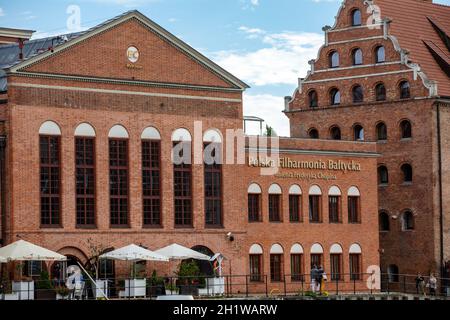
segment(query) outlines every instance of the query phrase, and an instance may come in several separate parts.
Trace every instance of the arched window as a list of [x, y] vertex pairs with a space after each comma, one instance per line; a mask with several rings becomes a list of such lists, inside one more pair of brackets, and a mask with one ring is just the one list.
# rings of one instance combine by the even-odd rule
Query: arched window
[[304, 270], [304, 265], [303, 252], [304, 254], [303, 248], [300, 244], [296, 243], [291, 248], [290, 254], [291, 266], [291, 281], [295, 282], [300, 281], [304, 281], [304, 276], [303, 278]]
[[401, 166], [401, 170], [403, 174], [403, 182], [407, 183], [411, 183], [413, 179], [413, 173], [412, 166], [409, 164], [404, 164]]
[[403, 231], [407, 231], [414, 230], [414, 216], [412, 212], [408, 210], [402, 214], [402, 220], [401, 218], [402, 225], [402, 229]]
[[338, 89], [334, 88], [330, 91], [330, 99], [331, 105], [339, 105], [341, 101], [341, 97], [340, 92]]
[[273, 244], [270, 250], [270, 277], [272, 282], [278, 282], [283, 280], [283, 254], [284, 252], [282, 247], [278, 244]]
[[386, 99], [386, 89], [383, 83], [380, 83], [376, 85], [375, 89], [376, 101], [385, 101]]
[[362, 258], [361, 260], [362, 251], [361, 247], [357, 244], [353, 244], [350, 246], [349, 253], [349, 263], [350, 279], [353, 280], [361, 280], [362, 276], [361, 269], [362, 271]]
[[383, 122], [381, 122], [377, 124], [376, 128], [377, 140], [379, 141], [383, 141], [387, 140], [387, 127], [385, 123]]
[[248, 218], [249, 222], [258, 222], [262, 221], [261, 210], [261, 194], [262, 192], [260, 187], [258, 184], [252, 183], [248, 188]]
[[343, 251], [342, 246], [336, 243], [331, 246], [330, 251], [330, 268], [331, 280], [340, 280], [343, 278], [342, 269], [342, 263], [343, 265], [342, 257]]
[[401, 135], [401, 139], [408, 139], [412, 137], [412, 127], [410, 121], [406, 120], [403, 120], [400, 124]]
[[281, 198], [282, 192], [281, 187], [277, 184], [272, 184], [269, 188], [269, 193], [268, 191], [269, 197], [268, 201], [269, 213], [269, 221], [272, 222], [278, 222], [282, 221], [281, 210]]
[[341, 131], [339, 127], [335, 126], [334, 126], [330, 129], [330, 133], [331, 139], [336, 140], [341, 140]]
[[322, 222], [321, 207], [321, 197], [322, 193], [320, 187], [316, 185], [314, 185], [310, 187], [309, 194], [309, 219], [311, 223], [318, 223]]
[[250, 247], [249, 254], [249, 259], [250, 277], [250, 281], [254, 282], [258, 282], [263, 281], [263, 251], [262, 247], [258, 244], [254, 244]]
[[329, 223], [338, 223], [342, 222], [341, 207], [341, 193], [340, 189], [336, 186], [332, 186], [329, 190], [328, 195], [329, 218]]
[[348, 198], [347, 197], [348, 209], [348, 222], [351, 223], [361, 223], [361, 209], [360, 196], [360, 192], [358, 188], [354, 186], [350, 187], [347, 194]]
[[289, 192], [289, 212], [290, 222], [300, 222], [302, 221], [301, 198], [302, 192], [301, 187], [295, 184], [290, 187]]
[[76, 185], [76, 222], [77, 226], [88, 226], [92, 227], [95, 226], [95, 190], [96, 192], [95, 183], [96, 170], [95, 165], [95, 131], [93, 127], [86, 123], [82, 123], [75, 129], [75, 169], [76, 175], [75, 179]]
[[317, 108], [318, 106], [318, 96], [316, 91], [315, 90], [311, 90], [308, 94], [309, 102], [309, 107], [312, 108]]
[[388, 276], [388, 281], [392, 283], [400, 282], [399, 281], [399, 269], [397, 265], [393, 264], [391, 266], [390, 264], [387, 270]]
[[324, 261], [323, 260], [323, 255], [324, 251], [322, 245], [318, 243], [316, 243], [312, 245], [310, 251], [310, 258], [311, 268], [315, 267], [314, 266], [318, 268], [318, 267], [323, 266]]
[[353, 65], [362, 65], [363, 63], [363, 53], [361, 49], [357, 48], [352, 51], [352, 55]]
[[385, 50], [384, 46], [377, 46], [375, 50], [375, 59], [376, 63], [380, 63], [385, 62], [386, 58], [385, 57]]
[[358, 125], [355, 125], [353, 129], [354, 129], [354, 140], [357, 141], [364, 141], [364, 128], [360, 125], [356, 124]]
[[387, 212], [383, 211], [381, 211], [379, 215], [379, 230], [384, 232], [390, 230], [390, 220], [389, 215]]
[[410, 85], [408, 81], [403, 81], [399, 84], [400, 98], [401, 99], [406, 99], [410, 98]]
[[308, 132], [309, 137], [312, 139], [319, 139], [319, 134], [317, 129], [313, 128], [311, 128]]
[[362, 21], [361, 12], [359, 9], [354, 9], [351, 14], [351, 25], [354, 26], [360, 26]]
[[352, 90], [352, 94], [353, 102], [355, 103], [359, 103], [363, 102], [364, 98], [364, 95], [362, 86], [358, 85], [355, 85]]
[[330, 68], [334, 68], [339, 67], [340, 61], [339, 57], [339, 53], [337, 51], [333, 51], [329, 53], [329, 66]]
[[388, 170], [386, 166], [383, 165], [378, 167], [378, 181], [379, 185], [387, 185], [389, 181], [388, 176]]

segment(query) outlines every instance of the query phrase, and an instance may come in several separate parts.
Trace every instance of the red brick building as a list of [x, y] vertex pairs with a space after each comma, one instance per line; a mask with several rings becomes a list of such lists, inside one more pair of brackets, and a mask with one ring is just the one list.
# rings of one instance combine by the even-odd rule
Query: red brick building
[[[282, 289], [285, 278], [291, 291], [300, 289], [300, 274], [308, 274], [312, 263], [323, 264], [326, 271], [347, 280], [356, 279], [358, 290], [367, 290], [365, 277], [356, 276], [379, 263], [376, 170], [377, 156], [375, 143], [282, 138], [271, 156], [278, 155], [280, 160], [252, 155], [256, 150], [249, 141], [242, 163], [229, 164], [175, 163], [171, 162], [173, 145], [179, 141], [195, 150], [200, 150], [212, 143], [240, 150], [226, 130], [243, 130], [242, 94], [246, 85], [137, 11], [131, 11], [83, 33], [68, 36], [68, 42], [61, 38], [30, 41], [26, 45], [45, 48], [50, 42], [56, 45], [49, 50], [27, 52], [25, 59], [3, 67], [7, 69], [7, 100], [1, 105], [1, 117], [4, 127], [2, 190], [2, 244], [13, 242], [19, 237], [67, 255], [86, 264], [91, 255], [88, 240], [107, 248], [117, 248], [132, 243], [141, 244], [153, 250], [175, 242], [211, 253], [220, 252], [226, 257], [225, 274], [250, 275], [253, 291], [264, 291], [266, 278], [269, 289]], [[280, 168], [276, 175], [261, 175], [261, 169], [268, 169], [279, 162]], [[13, 47], [0, 47], [0, 57], [3, 50], [13, 50]], [[124, 274], [124, 270], [117, 269], [116, 275]], [[236, 282], [245, 283], [244, 276]], [[194, 160], [199, 154], [192, 151]]]
[[381, 271], [389, 273], [391, 281], [398, 281], [398, 274], [412, 274], [448, 271], [450, 256], [450, 180], [448, 143], [450, 138], [449, 124], [450, 106], [450, 7], [426, 1], [410, 0], [376, 0], [372, 1], [348, 0], [343, 2], [333, 27], [325, 27], [325, 44], [319, 51], [317, 59], [311, 61], [311, 70], [306, 78], [299, 80], [299, 86], [293, 97], [287, 97], [285, 114], [290, 118], [291, 137], [354, 141], [370, 141], [376, 143], [378, 152], [382, 155], [378, 160], [378, 185], [380, 232]]

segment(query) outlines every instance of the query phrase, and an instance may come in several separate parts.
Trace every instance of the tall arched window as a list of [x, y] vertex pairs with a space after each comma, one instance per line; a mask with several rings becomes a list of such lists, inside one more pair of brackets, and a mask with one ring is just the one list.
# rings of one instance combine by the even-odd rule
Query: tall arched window
[[361, 269], [362, 271], [362, 258], [361, 260], [362, 251], [361, 247], [357, 244], [353, 244], [350, 246], [349, 253], [349, 262], [350, 280], [361, 280], [362, 276]]
[[390, 229], [390, 220], [389, 215], [387, 212], [383, 211], [381, 211], [379, 215], [379, 230], [383, 232], [389, 231]]
[[403, 231], [407, 231], [414, 230], [414, 216], [412, 212], [408, 210], [402, 214], [402, 220], [401, 218], [402, 224], [402, 229]]
[[254, 183], [248, 187], [248, 221], [251, 222], [258, 222], [262, 221], [261, 210], [261, 195], [262, 191], [259, 185]]
[[318, 223], [322, 222], [321, 205], [321, 197], [322, 193], [320, 187], [316, 185], [314, 185], [310, 187], [309, 194], [309, 219], [311, 223]]
[[61, 149], [61, 131], [59, 127], [55, 122], [47, 121], [42, 124], [39, 130], [40, 173], [40, 199], [41, 205], [40, 209], [41, 217], [40, 221], [42, 226], [61, 226], [61, 220], [61, 159], [60, 155]]
[[353, 129], [354, 133], [354, 140], [357, 141], [364, 141], [364, 129], [361, 125], [357, 124], [358, 125], [355, 125]]
[[317, 129], [313, 128], [311, 128], [308, 132], [309, 137], [312, 139], [319, 139], [319, 133]]
[[329, 218], [329, 223], [338, 223], [342, 222], [341, 207], [341, 193], [340, 189], [336, 186], [332, 186], [329, 190], [328, 196]]
[[191, 150], [192, 138], [190, 133], [187, 129], [181, 128], [174, 131], [172, 135], [172, 142], [173, 146], [172, 150], [173, 170], [174, 178], [173, 182], [174, 188], [174, 192], [175, 226], [180, 227], [189, 227], [193, 226], [192, 188], [192, 157]]
[[284, 252], [282, 247], [278, 244], [273, 244], [270, 250], [270, 277], [272, 282], [279, 282], [283, 280], [283, 256]]
[[331, 280], [340, 280], [343, 278], [342, 269], [343, 260], [342, 257], [343, 251], [342, 246], [336, 243], [331, 246], [330, 251], [330, 270]]
[[339, 54], [337, 51], [333, 51], [329, 53], [329, 66], [330, 68], [334, 68], [339, 67], [340, 63]]
[[403, 182], [407, 183], [411, 183], [413, 179], [413, 173], [412, 166], [409, 164], [404, 164], [401, 166], [401, 170], [403, 174]]
[[357, 48], [352, 51], [352, 55], [353, 65], [362, 65], [363, 63], [363, 53], [361, 49]]
[[360, 196], [360, 192], [358, 188], [354, 186], [350, 187], [347, 194], [348, 196], [347, 200], [348, 204], [348, 222], [351, 223], [361, 223], [361, 209]]
[[291, 256], [291, 281], [295, 282], [300, 281], [304, 281], [304, 276], [303, 278], [304, 270], [303, 248], [300, 244], [296, 243], [291, 248], [290, 254]]
[[262, 247], [258, 244], [254, 244], [250, 247], [249, 254], [249, 261], [250, 277], [250, 281], [255, 282], [259, 282], [263, 281], [263, 251]]
[[383, 165], [378, 167], [378, 181], [379, 185], [387, 185], [389, 181], [388, 176], [388, 170], [386, 166]]
[[341, 97], [340, 92], [337, 88], [333, 88], [330, 92], [330, 99], [331, 105], [339, 105], [341, 102]]
[[386, 99], [386, 89], [383, 83], [380, 83], [376, 85], [375, 89], [376, 101], [385, 101]]
[[301, 187], [295, 184], [290, 187], [289, 192], [289, 216], [290, 222], [301, 222], [302, 220], [302, 213], [301, 206], [302, 202], [301, 200], [302, 192]]
[[406, 99], [410, 98], [410, 85], [408, 81], [402, 81], [399, 85], [400, 99]]
[[361, 11], [358, 9], [354, 9], [351, 14], [351, 25], [354, 26], [360, 26], [362, 22]]
[[269, 197], [268, 201], [269, 211], [269, 221], [272, 222], [278, 222], [282, 221], [281, 208], [281, 196], [282, 192], [281, 187], [277, 184], [272, 184], [269, 188], [269, 193], [268, 191]]
[[377, 46], [375, 50], [375, 59], [376, 63], [381, 63], [386, 61], [385, 52], [385, 50], [384, 46]]
[[331, 139], [336, 140], [341, 140], [341, 131], [339, 127], [338, 126], [334, 126], [330, 129], [330, 133]]
[[222, 165], [223, 161], [222, 156], [222, 137], [218, 130], [214, 129], [206, 131], [203, 138], [204, 148], [204, 184], [205, 206], [205, 226], [215, 228], [223, 226], [222, 201]]
[[360, 103], [364, 101], [364, 95], [362, 86], [358, 85], [357, 85], [352, 88], [352, 94], [353, 102], [356, 103]]
[[109, 155], [110, 189], [110, 225], [117, 227], [129, 227], [129, 153], [128, 144], [129, 136], [127, 131], [123, 126], [117, 125], [109, 131]]
[[95, 131], [93, 127], [86, 123], [82, 123], [75, 129], [75, 156], [76, 174], [75, 178], [76, 184], [76, 222], [77, 226], [88, 226], [92, 227], [95, 226], [95, 189], [95, 137]]
[[400, 124], [401, 135], [401, 139], [408, 139], [412, 137], [412, 127], [410, 121], [406, 120], [403, 120]]
[[380, 141], [386, 141], [387, 139], [387, 127], [385, 123], [383, 122], [381, 122], [377, 124], [376, 128], [377, 140]]
[[324, 261], [323, 260], [323, 255], [324, 251], [322, 245], [318, 243], [316, 243], [312, 245], [310, 251], [310, 262], [311, 268], [315, 266], [318, 267], [323, 266]]
[[309, 107], [312, 108], [317, 108], [318, 106], [318, 96], [316, 91], [315, 90], [311, 90], [308, 94], [309, 103]]

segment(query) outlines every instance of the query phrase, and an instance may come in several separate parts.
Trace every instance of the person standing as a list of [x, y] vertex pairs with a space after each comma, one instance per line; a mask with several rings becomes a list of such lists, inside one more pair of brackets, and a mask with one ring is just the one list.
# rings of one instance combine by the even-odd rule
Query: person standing
[[428, 283], [429, 291], [430, 295], [435, 296], [436, 296], [437, 280], [433, 273], [431, 273], [429, 279]]
[[324, 272], [322, 265], [318, 268], [317, 272], [317, 276], [316, 280], [317, 286], [317, 290], [321, 295], [322, 293], [322, 284]]
[[417, 277], [415, 279], [416, 286], [416, 290], [417, 294], [421, 294], [426, 295], [425, 288], [425, 282], [424, 277], [420, 274], [422, 273], [418, 273]]
[[317, 282], [318, 270], [316, 265], [313, 265], [313, 266], [310, 273], [311, 289], [312, 292], [315, 293], [316, 293], [317, 289]]

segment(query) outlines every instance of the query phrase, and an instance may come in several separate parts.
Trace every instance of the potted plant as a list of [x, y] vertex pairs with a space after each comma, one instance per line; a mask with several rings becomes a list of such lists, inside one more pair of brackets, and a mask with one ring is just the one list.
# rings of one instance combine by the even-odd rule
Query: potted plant
[[53, 288], [49, 275], [50, 274], [46, 271], [42, 271], [40, 274], [39, 279], [36, 284], [36, 299], [39, 300], [55, 300], [56, 296], [56, 292]]
[[150, 279], [148, 284], [149, 286], [150, 292], [149, 292], [151, 296], [156, 296], [163, 295], [165, 290], [164, 281], [163, 277], [158, 276], [156, 270], [153, 270], [152, 275]]
[[69, 289], [65, 286], [59, 286], [55, 288], [56, 296], [56, 300], [68, 300], [69, 295], [70, 293], [70, 289]]
[[[200, 273], [200, 269], [195, 261], [191, 260], [192, 261], [184, 261], [180, 263], [178, 272], [176, 273], [178, 277], [180, 284], [180, 293], [190, 295], [198, 295], [198, 289], [197, 285], [202, 284], [200, 278], [199, 279]], [[203, 281], [204, 284], [204, 278]]]
[[165, 286], [166, 295], [178, 295], [179, 291], [179, 289], [175, 284], [171, 283], [167, 284]]

